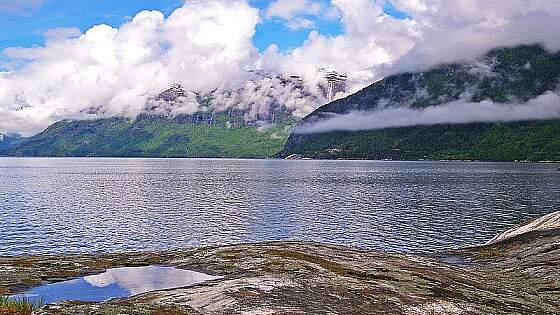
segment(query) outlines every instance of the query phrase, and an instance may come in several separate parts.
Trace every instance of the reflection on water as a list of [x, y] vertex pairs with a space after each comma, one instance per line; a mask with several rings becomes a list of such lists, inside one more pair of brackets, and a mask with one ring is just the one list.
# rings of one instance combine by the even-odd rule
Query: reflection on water
[[[196, 272], [178, 269], [171, 267], [151, 266], [147, 267], [121, 268], [107, 270], [105, 273], [64, 282], [37, 287], [21, 295], [33, 301], [40, 301], [46, 304], [62, 301], [102, 302], [110, 299], [127, 297], [149, 292], [178, 288], [194, 285], [219, 278]], [[12, 298], [17, 299], [22, 296], [13, 296]]]
[[275, 240], [304, 240], [333, 243], [392, 251], [429, 251], [484, 243], [498, 233], [520, 222], [560, 208], [560, 173], [555, 171], [560, 165], [548, 164], [433, 162], [318, 161], [169, 159], [34, 159], [0, 158], [0, 255], [119, 252], [124, 251], [153, 250]]

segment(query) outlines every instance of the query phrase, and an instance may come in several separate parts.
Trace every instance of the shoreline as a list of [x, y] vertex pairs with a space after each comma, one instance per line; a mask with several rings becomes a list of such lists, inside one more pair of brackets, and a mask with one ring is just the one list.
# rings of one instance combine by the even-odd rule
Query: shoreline
[[[301, 314], [309, 313], [362, 314], [527, 314], [531, 313], [552, 314], [560, 312], [560, 239], [560, 228], [555, 225], [548, 225], [486, 245], [442, 252], [435, 256], [391, 253], [332, 245], [298, 241], [257, 243], [153, 252], [92, 255], [64, 255], [0, 257], [0, 296], [19, 293], [39, 284], [53, 283], [101, 273], [110, 268], [158, 265], [174, 266], [180, 269], [196, 271], [223, 278], [191, 287], [149, 293], [102, 303], [65, 302], [44, 306], [36, 315], [63, 314]], [[548, 216], [560, 218], [560, 212]]]
[[330, 159], [312, 158], [290, 159], [269, 157], [271, 158], [252, 158], [248, 157], [244, 158], [222, 157], [157, 157], [135, 156], [6, 156], [0, 155], [0, 158], [9, 159], [84, 159], [88, 160], [113, 159], [135, 159], [158, 160], [222, 160], [245, 161], [337, 161], [360, 162], [404, 162], [415, 163], [424, 162], [433, 163], [437, 162], [446, 163], [501, 163], [524, 164], [560, 164], [560, 161], [517, 161], [481, 160], [455, 160], [451, 159], [439, 160], [422, 159], [414, 160], [391, 160], [385, 159], [381, 160], [377, 159], [356, 159], [352, 158], [348, 159], [344, 158]]

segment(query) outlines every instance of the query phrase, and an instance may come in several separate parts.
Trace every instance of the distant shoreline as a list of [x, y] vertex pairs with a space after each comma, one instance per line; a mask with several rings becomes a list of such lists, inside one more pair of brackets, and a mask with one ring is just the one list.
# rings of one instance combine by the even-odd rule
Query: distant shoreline
[[511, 161], [489, 160], [475, 160], [447, 159], [441, 160], [421, 159], [415, 160], [381, 159], [375, 159], [339, 158], [335, 159], [311, 158], [287, 159], [283, 158], [262, 158], [240, 157], [166, 157], [162, 156], [158, 157], [134, 156], [20, 156], [0, 155], [0, 158], [27, 159], [152, 159], [175, 160], [237, 160], [241, 161], [245, 160], [254, 161], [334, 161], [358, 161], [381, 162], [451, 162], [474, 163], [507, 163], [530, 164], [560, 164], [560, 161]]

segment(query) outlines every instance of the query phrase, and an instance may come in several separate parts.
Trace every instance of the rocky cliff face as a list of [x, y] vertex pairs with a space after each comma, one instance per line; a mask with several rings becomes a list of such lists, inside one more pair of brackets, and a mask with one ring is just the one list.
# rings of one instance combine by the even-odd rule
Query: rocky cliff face
[[187, 91], [179, 84], [175, 84], [152, 99], [159, 101], [173, 102], [178, 100], [181, 98], [187, 97]]
[[318, 71], [324, 75], [324, 81], [320, 82], [318, 86], [322, 94], [328, 101], [332, 101], [338, 93], [345, 93], [347, 90], [347, 83], [348, 77], [346, 75], [334, 70], [325, 68], [322, 68]]
[[302, 77], [295, 75], [286, 75], [266, 73], [261, 71], [250, 71], [251, 79], [243, 83], [237, 89], [227, 88], [220, 88], [208, 93], [189, 91], [179, 84], [174, 84], [168, 89], [148, 100], [143, 111], [146, 115], [158, 115], [169, 116], [186, 115], [211, 116], [215, 114], [226, 114], [232, 117], [241, 117], [248, 122], [262, 121], [273, 123], [291, 118], [300, 119], [320, 105], [335, 98], [337, 94], [346, 92], [348, 76], [332, 69], [322, 68], [317, 71], [323, 75], [323, 79], [317, 85], [317, 91], [311, 89], [305, 85]]

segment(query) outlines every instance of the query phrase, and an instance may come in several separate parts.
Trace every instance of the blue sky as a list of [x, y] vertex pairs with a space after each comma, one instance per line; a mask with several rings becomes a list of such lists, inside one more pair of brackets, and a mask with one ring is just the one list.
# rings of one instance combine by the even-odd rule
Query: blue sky
[[[45, 0], [40, 7], [17, 12], [6, 12], [0, 11], [0, 51], [8, 47], [28, 47], [44, 44], [44, 32], [49, 29], [61, 27], [77, 27], [83, 32], [95, 25], [104, 23], [116, 27], [122, 24], [142, 10], [157, 10], [162, 12], [167, 16], [175, 9], [182, 5], [183, 0], [141, 0], [125, 1], [103, 0], [87, 1], [65, 0]], [[281, 50], [286, 51], [300, 46], [308, 37], [310, 30], [306, 29], [295, 30], [288, 28], [280, 19], [265, 19], [257, 28], [257, 32], [253, 43], [262, 51], [271, 44], [277, 44]], [[315, 24], [317, 30], [323, 34], [334, 36], [343, 33], [343, 27], [338, 19], [319, 19], [315, 17], [309, 17]], [[266, 9], [272, 1], [268, 0], [250, 0], [252, 5], [261, 9]], [[384, 7], [387, 13], [400, 18], [407, 16], [388, 4]], [[326, 2], [329, 0], [320, 0]]]
[[16, 13], [0, 12], [0, 50], [10, 46], [27, 47], [35, 45], [40, 45], [44, 42], [43, 34], [46, 30], [59, 27], [78, 27], [82, 32], [95, 25], [104, 23], [115, 27], [121, 25], [132, 16], [143, 10], [159, 10], [167, 15], [182, 4], [182, 0], [141, 0], [125, 1], [103, 0], [87, 1], [65, 0], [46, 0], [39, 9]]

